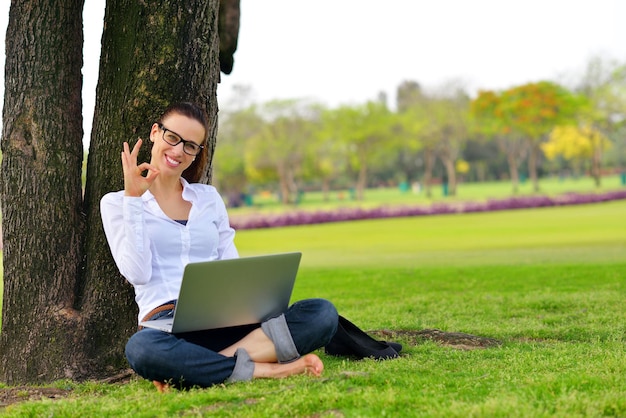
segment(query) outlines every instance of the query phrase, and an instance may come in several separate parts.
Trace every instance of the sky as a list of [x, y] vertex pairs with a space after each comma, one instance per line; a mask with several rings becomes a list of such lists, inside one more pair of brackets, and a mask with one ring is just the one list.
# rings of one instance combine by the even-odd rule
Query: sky
[[[549, 79], [557, 81], [581, 73], [591, 56], [600, 55], [626, 63], [626, 0], [396, 0], [241, 0], [241, 15], [239, 39], [233, 72], [229, 75], [222, 74], [222, 81], [218, 87], [218, 100], [222, 109], [236, 103], [235, 86], [250, 86], [253, 100], [261, 102], [277, 99], [311, 99], [332, 107], [344, 104], [356, 104], [375, 99], [383, 91], [393, 103], [397, 86], [404, 81], [416, 81], [425, 88], [436, 88], [451, 81], [460, 82], [472, 93], [480, 89], [504, 89], [529, 82]], [[105, 0], [86, 0], [84, 15], [85, 22], [84, 111], [86, 137], [89, 133], [95, 97], [100, 43]], [[2, 0], [0, 4], [0, 44], [3, 49], [10, 2]], [[4, 85], [4, 59], [2, 59], [0, 90]]]
[[397, 86], [404, 80], [416, 81], [426, 88], [434, 88], [453, 80], [463, 82], [471, 92], [480, 89], [502, 89], [542, 79], [552, 79], [581, 70], [592, 55], [604, 54], [626, 62], [626, 2], [619, 0], [391, 0], [242, 0], [240, 37], [233, 74], [224, 77], [220, 89], [224, 102], [236, 84], [252, 86], [260, 102], [275, 98], [315, 98], [331, 106], [349, 103], [359, 103], [376, 98], [381, 90], [394, 99]]

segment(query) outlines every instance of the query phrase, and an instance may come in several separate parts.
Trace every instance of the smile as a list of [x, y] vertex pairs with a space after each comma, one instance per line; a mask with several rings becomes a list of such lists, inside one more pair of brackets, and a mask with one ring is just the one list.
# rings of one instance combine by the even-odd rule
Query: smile
[[168, 164], [172, 166], [176, 166], [180, 165], [180, 162], [175, 160], [170, 157], [166, 155], [165, 154], [165, 159]]

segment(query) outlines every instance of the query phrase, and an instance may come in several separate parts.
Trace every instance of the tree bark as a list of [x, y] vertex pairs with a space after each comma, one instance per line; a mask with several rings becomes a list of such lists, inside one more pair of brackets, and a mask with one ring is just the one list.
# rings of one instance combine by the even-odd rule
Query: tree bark
[[528, 153], [528, 166], [529, 176], [532, 182], [533, 186], [533, 191], [537, 194], [540, 190], [538, 179], [537, 167], [538, 165], [538, 158], [540, 151], [539, 147], [538, 142], [533, 140], [529, 140], [528, 145], [529, 148]]
[[591, 170], [591, 175], [594, 180], [594, 184], [596, 188], [601, 188], [602, 168], [602, 157], [603, 153], [602, 142], [602, 137], [592, 138], [592, 147]]
[[[135, 142], [138, 136], [147, 137], [151, 125], [166, 106], [175, 101], [189, 100], [204, 106], [212, 123], [209, 134], [209, 147], [212, 158], [215, 143], [217, 120], [216, 90], [219, 79], [218, 0], [161, 0], [148, 3], [129, 0], [108, 0], [105, 14], [99, 78], [89, 156], [84, 202], [80, 185], [82, 152], [81, 86], [82, 46], [82, 0], [39, 1], [32, 2], [12, 2], [8, 33], [4, 124], [2, 141], [3, 161], [2, 203], [4, 236], [4, 295], [2, 332], [0, 336], [0, 380], [9, 384], [44, 382], [62, 378], [83, 379], [107, 376], [127, 367], [123, 350], [127, 339], [137, 326], [136, 309], [132, 289], [119, 274], [110, 254], [101, 225], [99, 202], [104, 193], [123, 188], [120, 154], [123, 141]], [[149, 160], [149, 149], [145, 146], [139, 159]], [[210, 181], [210, 165], [202, 179]]]
[[512, 190], [513, 194], [517, 194], [519, 190], [519, 178], [518, 165], [517, 160], [514, 153], [507, 153], [507, 160], [509, 168], [510, 178], [511, 176]]
[[323, 201], [327, 203], [330, 199], [330, 179], [327, 177], [323, 177], [322, 180], [322, 189]]
[[519, 190], [519, 163], [525, 156], [527, 147], [527, 143], [522, 139], [515, 137], [505, 137], [507, 136], [497, 138], [499, 148], [506, 156], [509, 169], [509, 173], [512, 185], [512, 190], [513, 194], [517, 194]]
[[[95, 359], [97, 363], [91, 367], [101, 377], [111, 368], [118, 370], [126, 366], [123, 352], [127, 338], [137, 329], [137, 314], [132, 289], [119, 274], [111, 256], [101, 225], [99, 206], [100, 198], [108, 191], [123, 189], [120, 155], [123, 141], [134, 143], [138, 136], [147, 139], [151, 125], [170, 103], [180, 101], [193, 101], [205, 108], [211, 122], [208, 144], [211, 159], [215, 145], [217, 122], [217, 105], [216, 90], [219, 79], [218, 1], [190, 0], [180, 1], [164, 0], [147, 3], [130, 0], [108, 0], [105, 16], [105, 25], [92, 133], [91, 137], [85, 201], [85, 211], [87, 215], [85, 276], [81, 294], [81, 305], [86, 323], [86, 338], [84, 350], [89, 359]], [[149, 147], [145, 146], [140, 160], [149, 161]], [[210, 167], [202, 179], [206, 182], [210, 181]]]
[[12, 2], [7, 32], [5, 82], [2, 141], [2, 187], [4, 290], [2, 328], [0, 335], [0, 381], [10, 383], [67, 377], [66, 370], [73, 367], [73, 346], [78, 335], [74, 332], [76, 323], [74, 287], [81, 259], [81, 239], [84, 222], [81, 205], [82, 128], [81, 70], [82, 64], [82, 0]]
[[367, 186], [368, 165], [367, 164], [366, 150], [365, 150], [360, 147], [356, 150], [359, 156], [359, 167], [357, 180], [356, 185], [356, 200], [363, 201], [365, 196], [365, 190]]
[[428, 198], [432, 198], [432, 173], [434, 168], [435, 162], [435, 154], [432, 149], [426, 148], [423, 152], [425, 161], [424, 168], [424, 175], [423, 180], [425, 189], [425, 193]]
[[286, 162], [282, 159], [276, 166], [279, 181], [279, 185], [281, 200], [282, 205], [288, 205], [291, 201], [291, 196], [288, 177], [288, 170]]
[[457, 181], [456, 180], [456, 170], [454, 160], [448, 157], [442, 158], [444, 167], [446, 171], [447, 175], [448, 183], [448, 192], [449, 196], [456, 196]]

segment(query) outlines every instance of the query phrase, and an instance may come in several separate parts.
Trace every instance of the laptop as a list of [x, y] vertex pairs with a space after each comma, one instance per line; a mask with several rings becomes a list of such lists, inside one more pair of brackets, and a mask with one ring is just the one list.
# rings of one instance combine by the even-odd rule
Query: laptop
[[260, 323], [285, 311], [289, 303], [301, 257], [301, 252], [284, 253], [205, 262], [189, 263], [185, 268], [177, 302], [173, 317], [140, 322], [141, 326], [172, 333], [178, 333]]

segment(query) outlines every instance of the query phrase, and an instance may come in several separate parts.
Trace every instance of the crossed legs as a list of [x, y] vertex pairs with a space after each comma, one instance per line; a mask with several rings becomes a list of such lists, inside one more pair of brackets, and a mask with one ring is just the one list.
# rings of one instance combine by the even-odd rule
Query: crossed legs
[[[184, 337], [174, 342], [170, 341], [173, 336], [159, 336], [165, 340], [162, 350], [151, 351], [157, 358], [151, 362], [149, 371], [142, 373], [134, 367], [138, 373], [154, 381], [154, 385], [161, 391], [165, 390], [169, 387], [163, 382], [169, 380], [164, 376], [183, 376], [188, 383], [206, 386], [224, 381], [246, 380], [252, 378], [280, 378], [298, 374], [309, 374], [313, 376], [320, 376], [324, 368], [323, 362], [316, 354], [299, 355], [302, 353], [309, 353], [327, 344], [334, 334], [337, 326], [337, 312], [330, 302], [319, 299], [310, 299], [293, 304], [285, 314], [265, 322], [260, 327], [248, 331], [234, 343], [211, 352], [199, 346], [188, 346], [191, 341]], [[178, 365], [172, 364], [183, 358], [188, 360]], [[134, 343], [133, 348], [147, 344]], [[136, 366], [146, 365], [145, 360]], [[211, 376], [208, 381], [205, 376]]]
[[[288, 363], [278, 363], [275, 345], [261, 328], [257, 328], [244, 337], [243, 339], [219, 352], [219, 354], [228, 357], [234, 357], [237, 349], [245, 349], [254, 363], [253, 378], [282, 378], [299, 374], [309, 374], [313, 376], [318, 377], [322, 374], [324, 366], [320, 358], [314, 354], [308, 354]], [[165, 392], [169, 390], [169, 385], [154, 379], [153, 383], [159, 392]]]

